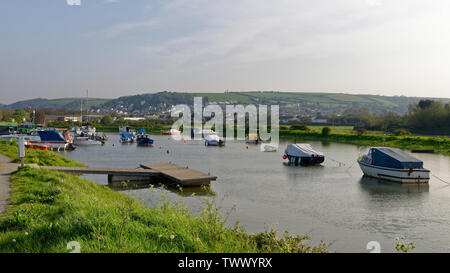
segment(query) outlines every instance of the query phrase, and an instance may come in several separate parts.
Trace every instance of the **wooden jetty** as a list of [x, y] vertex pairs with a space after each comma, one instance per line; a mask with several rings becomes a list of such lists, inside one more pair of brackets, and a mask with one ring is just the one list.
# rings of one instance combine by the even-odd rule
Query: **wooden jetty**
[[149, 183], [159, 183], [171, 185], [194, 186], [209, 185], [211, 181], [216, 180], [217, 176], [212, 176], [208, 174], [170, 163], [155, 163], [151, 164], [141, 164], [141, 169], [108, 168], [67, 167], [43, 166], [39, 168], [75, 174], [104, 174], [108, 175], [108, 184], [121, 183], [127, 181], [134, 182]]
[[150, 164], [140, 164], [140, 168], [141, 167], [146, 170], [156, 170], [160, 172], [163, 179], [164, 178], [170, 180], [175, 184], [178, 184], [182, 186], [196, 186], [207, 185], [211, 183], [209, 182], [217, 179], [217, 176], [213, 176], [202, 172], [184, 167], [171, 163], [152, 163]]

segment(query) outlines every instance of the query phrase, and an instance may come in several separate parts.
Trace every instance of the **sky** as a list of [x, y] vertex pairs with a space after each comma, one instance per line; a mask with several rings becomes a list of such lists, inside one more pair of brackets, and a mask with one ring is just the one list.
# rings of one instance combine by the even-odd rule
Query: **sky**
[[127, 95], [162, 91], [195, 92], [213, 92], [267, 90], [309, 92], [339, 92], [357, 94], [372, 94], [441, 97], [450, 97], [450, 80], [448, 67], [450, 63], [450, 1], [445, 0], [172, 0], [16, 0], [0, 2], [0, 103], [9, 103], [24, 99], [74, 97], [84, 96], [87, 88], [91, 97], [113, 98]]

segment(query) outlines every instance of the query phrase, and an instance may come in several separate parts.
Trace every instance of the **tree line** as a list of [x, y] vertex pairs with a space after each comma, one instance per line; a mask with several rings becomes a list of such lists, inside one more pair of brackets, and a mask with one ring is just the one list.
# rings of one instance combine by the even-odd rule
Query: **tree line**
[[331, 123], [335, 125], [350, 125], [368, 130], [372, 130], [393, 132], [400, 129], [406, 129], [414, 131], [425, 131], [429, 130], [434, 131], [439, 130], [449, 132], [450, 130], [450, 103], [445, 104], [439, 101], [429, 100], [422, 100], [417, 103], [409, 105], [407, 115], [401, 116], [392, 112], [388, 112], [381, 114], [375, 115], [371, 113], [370, 109], [366, 108], [347, 108], [342, 115], [332, 115], [326, 116], [328, 123]]
[[[445, 104], [441, 102], [427, 99], [414, 104], [410, 104], [406, 115], [402, 116], [392, 112], [387, 112], [383, 114], [372, 114], [369, 108], [349, 108], [339, 115], [329, 115], [325, 117], [330, 125], [349, 125], [354, 126], [358, 129], [392, 132], [399, 130], [423, 131], [450, 132], [450, 103]], [[59, 115], [78, 114], [78, 111], [69, 111], [62, 109], [40, 109], [34, 110], [30, 108], [16, 110], [8, 109], [0, 110], [0, 121], [16, 122], [20, 124], [24, 121], [33, 121], [37, 124], [42, 124], [45, 120], [45, 115]], [[95, 120], [90, 122], [96, 125], [111, 126], [131, 124], [130, 125], [150, 126], [161, 125], [171, 125], [174, 121], [174, 119], [161, 120], [157, 119], [148, 119], [141, 121], [125, 121], [122, 116], [103, 115], [103, 118]]]

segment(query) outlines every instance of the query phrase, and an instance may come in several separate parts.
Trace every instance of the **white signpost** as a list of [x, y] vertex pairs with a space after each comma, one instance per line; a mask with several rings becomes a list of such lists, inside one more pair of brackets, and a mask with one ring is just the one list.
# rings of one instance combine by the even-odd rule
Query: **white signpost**
[[22, 136], [20, 136], [18, 140], [18, 147], [19, 157], [21, 160], [21, 167], [25, 166], [24, 165], [25, 150], [24, 141], [24, 137]]

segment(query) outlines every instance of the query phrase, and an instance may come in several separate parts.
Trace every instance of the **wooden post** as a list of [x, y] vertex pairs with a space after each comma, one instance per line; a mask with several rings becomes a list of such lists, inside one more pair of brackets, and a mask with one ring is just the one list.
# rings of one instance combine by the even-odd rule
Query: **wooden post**
[[22, 136], [19, 137], [18, 145], [18, 149], [19, 157], [21, 160], [21, 167], [25, 166], [24, 165], [25, 150], [24, 143], [24, 137]]

